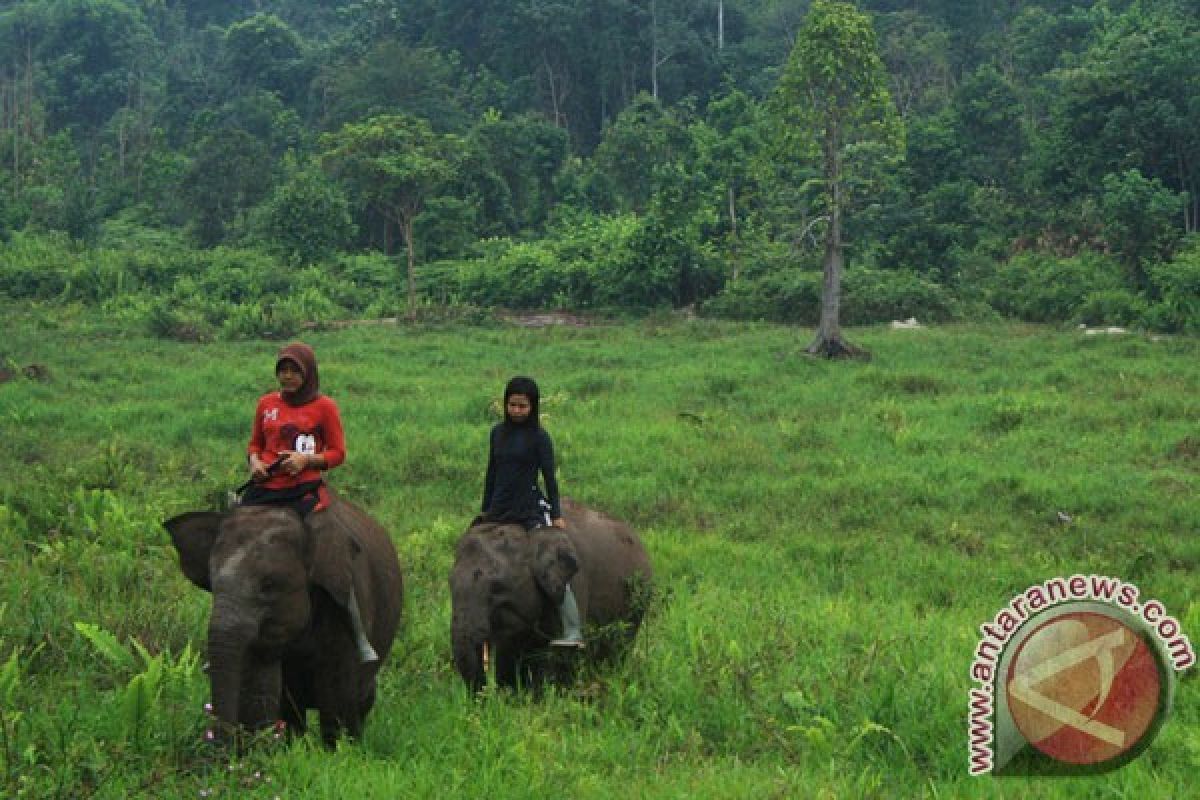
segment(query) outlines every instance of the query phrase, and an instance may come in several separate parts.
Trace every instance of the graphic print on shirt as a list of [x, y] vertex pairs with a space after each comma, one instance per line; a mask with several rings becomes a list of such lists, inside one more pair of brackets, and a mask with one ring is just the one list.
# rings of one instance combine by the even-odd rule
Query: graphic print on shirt
[[302, 454], [311, 455], [318, 452], [318, 438], [321, 430], [305, 431], [295, 424], [290, 422], [283, 425], [280, 430], [280, 440], [284, 446]]

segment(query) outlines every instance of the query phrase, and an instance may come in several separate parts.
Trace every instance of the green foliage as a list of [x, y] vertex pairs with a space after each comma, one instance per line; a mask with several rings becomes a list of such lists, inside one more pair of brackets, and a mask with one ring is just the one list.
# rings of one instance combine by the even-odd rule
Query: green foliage
[[225, 34], [222, 53], [224, 65], [233, 84], [242, 88], [256, 86], [279, 94], [288, 101], [295, 102], [307, 87], [309, 78], [305, 55], [305, 45], [287, 24], [274, 15], [259, 13], [230, 25]]
[[664, 279], [649, 273], [651, 253], [637, 248], [655, 246], [653, 234], [646, 231], [645, 223], [634, 216], [581, 216], [554, 229], [548, 237], [538, 242], [518, 243], [500, 239], [486, 244], [483, 256], [454, 265], [444, 280], [455, 285], [454, 295], [464, 301], [485, 306], [499, 305], [514, 308], [551, 308], [580, 309], [669, 304], [673, 296], [672, 272]]
[[1103, 229], [1109, 245], [1127, 267], [1135, 288], [1145, 288], [1148, 281], [1144, 269], [1145, 264], [1156, 263], [1169, 259], [1182, 234], [1178, 226], [1178, 220], [1185, 206], [1186, 198], [1179, 193], [1169, 190], [1158, 179], [1148, 179], [1135, 169], [1123, 173], [1104, 175], [1100, 205]]
[[[959, 317], [959, 304], [945, 288], [912, 272], [900, 270], [880, 270], [851, 268], [843, 274], [841, 318], [848, 325], [867, 325], [916, 318], [923, 323], [948, 321]], [[773, 273], [754, 279], [727, 284], [721, 292], [702, 306], [706, 315], [746, 320], [760, 320], [812, 326], [819, 320], [822, 273], [818, 271], [788, 270]]]
[[278, 187], [259, 210], [257, 225], [261, 237], [287, 261], [293, 264], [311, 263], [325, 260], [337, 251], [343, 250], [353, 237], [354, 229], [347, 200], [340, 189], [314, 167], [296, 167], [289, 178]]
[[1071, 320], [1079, 316], [1080, 304], [1087, 298], [1094, 296], [1102, 297], [1122, 288], [1122, 269], [1114, 259], [1097, 254], [1087, 253], [1068, 258], [1030, 253], [1017, 256], [1007, 263], [996, 264], [989, 272], [964, 279], [980, 293], [989, 305], [1005, 315], [1033, 322], [1051, 322]]
[[1150, 327], [1171, 332], [1186, 332], [1194, 334], [1200, 331], [1200, 247], [1194, 239], [1186, 249], [1169, 262], [1152, 267], [1150, 277], [1160, 300], [1148, 311]]

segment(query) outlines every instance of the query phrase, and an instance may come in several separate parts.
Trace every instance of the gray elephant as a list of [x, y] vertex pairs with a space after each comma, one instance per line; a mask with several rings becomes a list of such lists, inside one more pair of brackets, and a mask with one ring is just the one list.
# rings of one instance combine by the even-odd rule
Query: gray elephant
[[638, 536], [623, 522], [563, 498], [562, 508], [567, 530], [543, 528], [527, 531], [520, 525], [477, 522], [460, 538], [449, 580], [452, 597], [452, 646], [455, 666], [469, 689], [478, 691], [486, 682], [486, 659], [494, 662], [497, 685], [513, 687], [519, 684], [535, 686], [560, 676], [555, 666], [563, 660], [551, 657], [549, 642], [561, 633], [559, 609], [568, 579], [587, 630], [587, 658], [602, 659], [614, 657], [631, 641], [641, 622], [651, 588], [652, 570], [649, 558]]
[[[361, 510], [334, 494], [330, 507], [303, 519], [292, 510], [276, 506], [244, 506], [225, 512], [190, 512], [164, 522], [178, 552], [183, 573], [196, 585], [212, 593], [212, 610], [208, 630], [208, 652], [213, 711], [224, 735], [240, 728], [258, 730], [281, 720], [297, 735], [305, 732], [305, 710], [317, 708], [323, 741], [331, 746], [343, 731], [357, 738], [375, 699], [377, 672], [387, 655], [400, 622], [403, 589], [401, 571], [395, 548], [386, 531]], [[379, 659], [364, 663], [356, 643], [349, 610], [358, 611], [362, 630]]]

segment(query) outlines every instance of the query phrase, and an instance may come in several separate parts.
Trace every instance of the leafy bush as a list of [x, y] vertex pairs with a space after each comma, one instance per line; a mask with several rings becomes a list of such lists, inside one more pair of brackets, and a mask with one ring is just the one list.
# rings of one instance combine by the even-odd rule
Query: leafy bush
[[[945, 288], [909, 271], [861, 269], [850, 268], [843, 275], [840, 319], [843, 324], [856, 325], [871, 324], [912, 317], [927, 321], [947, 320], [956, 317], [957, 303]], [[722, 292], [702, 306], [706, 314], [741, 319], [754, 319], [814, 326], [819, 320], [823, 276], [821, 272], [809, 270], [784, 270], [753, 280], [728, 284]]]
[[48, 234], [40, 235], [17, 231], [0, 251], [0, 292], [14, 299], [51, 300], [61, 296], [67, 285], [67, 272], [65, 265], [75, 258], [67, 238], [60, 234]]
[[1197, 241], [1171, 261], [1152, 267], [1149, 271], [1151, 282], [1159, 297], [1159, 301], [1147, 313], [1147, 321], [1150, 327], [1168, 332], [1200, 333], [1200, 241]]
[[1084, 252], [1071, 257], [1061, 257], [1040, 253], [1024, 253], [1005, 263], [995, 265], [991, 273], [981, 271], [970, 279], [989, 304], [1002, 314], [1032, 322], [1061, 322], [1075, 318], [1084, 298], [1101, 293], [1124, 289], [1124, 277], [1122, 267], [1113, 258], [1094, 252]]
[[701, 306], [706, 315], [746, 320], [763, 320], [804, 325], [815, 325], [819, 317], [822, 273], [803, 270], [782, 270], [754, 279], [728, 283], [720, 293]]
[[443, 264], [427, 271], [438, 279], [435, 291], [444, 296], [479, 305], [525, 308], [567, 308], [582, 309], [605, 305], [637, 304], [647, 295], [631, 296], [632, 290], [645, 276], [633, 254], [632, 241], [641, 229], [639, 220], [631, 215], [605, 217], [583, 215], [559, 225], [547, 238], [536, 242], [515, 242], [505, 239], [495, 239], [482, 243], [482, 255], [477, 258]]
[[1124, 326], [1139, 325], [1144, 323], [1149, 306], [1145, 299], [1137, 293], [1127, 289], [1108, 289], [1089, 294], [1078, 307], [1074, 318], [1079, 322], [1088, 325], [1111, 325]]

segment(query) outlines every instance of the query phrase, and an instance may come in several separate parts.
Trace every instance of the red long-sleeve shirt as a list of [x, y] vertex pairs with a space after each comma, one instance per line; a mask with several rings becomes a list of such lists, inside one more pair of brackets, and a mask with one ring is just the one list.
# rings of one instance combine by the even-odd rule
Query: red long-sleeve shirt
[[[334, 401], [323, 394], [302, 406], [292, 406], [284, 402], [279, 392], [271, 392], [259, 398], [247, 453], [256, 455], [267, 465], [273, 463], [282, 452], [293, 451], [309, 454], [323, 454], [327, 469], [331, 469], [343, 463], [345, 456], [344, 434], [338, 409]], [[268, 478], [261, 486], [270, 489], [281, 489], [321, 479], [321, 470], [309, 468], [294, 476], [278, 472]]]

